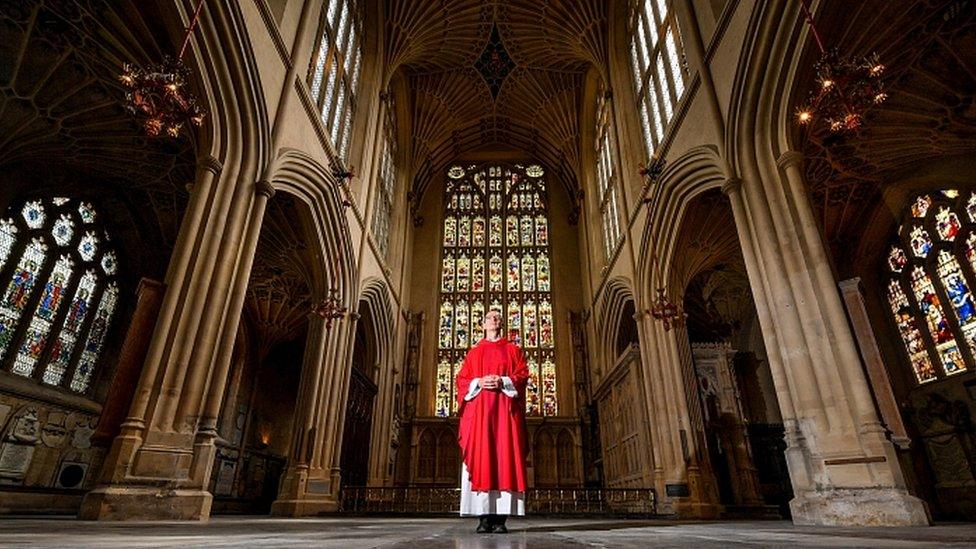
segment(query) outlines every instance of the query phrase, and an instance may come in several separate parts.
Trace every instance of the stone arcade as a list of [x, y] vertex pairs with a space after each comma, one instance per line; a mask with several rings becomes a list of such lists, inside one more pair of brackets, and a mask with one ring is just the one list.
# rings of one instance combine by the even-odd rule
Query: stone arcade
[[454, 377], [486, 311], [498, 310], [528, 359], [529, 514], [553, 521], [563, 512], [639, 514], [650, 519], [782, 519], [797, 527], [886, 526], [921, 532], [934, 521], [976, 519], [976, 186], [976, 106], [976, 10], [970, 0], [812, 1], [809, 5], [822, 39], [844, 55], [881, 55], [888, 100], [868, 110], [861, 130], [841, 134], [795, 123], [796, 111], [814, 89], [819, 51], [798, 0], [205, 0], [183, 60], [193, 70], [186, 86], [208, 112], [201, 127], [186, 124], [177, 136], [149, 136], [123, 105], [122, 65], [147, 66], [177, 52], [199, 1], [30, 0], [0, 4], [0, 407], [0, 514], [66, 514], [89, 520], [206, 520], [218, 515], [320, 516], [332, 530], [351, 512], [449, 513], [456, 509], [459, 465]]

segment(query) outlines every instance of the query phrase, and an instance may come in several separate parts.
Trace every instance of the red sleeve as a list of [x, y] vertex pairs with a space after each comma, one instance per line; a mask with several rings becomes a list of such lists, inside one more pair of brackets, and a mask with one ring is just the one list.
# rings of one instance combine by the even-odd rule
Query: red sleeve
[[513, 359], [515, 363], [510, 376], [517, 391], [523, 398], [525, 394], [525, 389], [528, 381], [529, 373], [524, 353], [519, 346], [512, 344], [514, 350]]

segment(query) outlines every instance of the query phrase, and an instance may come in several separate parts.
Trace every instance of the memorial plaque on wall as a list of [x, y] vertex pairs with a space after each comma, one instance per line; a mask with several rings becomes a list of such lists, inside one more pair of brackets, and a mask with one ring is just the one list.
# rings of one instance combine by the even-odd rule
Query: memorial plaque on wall
[[0, 480], [22, 480], [25, 476], [35, 449], [35, 445], [29, 444], [5, 443], [0, 451]]
[[223, 496], [228, 496], [232, 494], [233, 485], [237, 466], [236, 461], [224, 460], [220, 460], [217, 478], [214, 488], [214, 495]]
[[684, 483], [678, 484], [666, 484], [666, 495], [669, 497], [689, 497], [690, 495], [688, 484]]

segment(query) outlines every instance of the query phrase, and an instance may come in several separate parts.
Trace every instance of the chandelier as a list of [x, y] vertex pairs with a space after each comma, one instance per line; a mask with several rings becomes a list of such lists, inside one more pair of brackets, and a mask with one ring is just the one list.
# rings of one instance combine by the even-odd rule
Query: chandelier
[[663, 287], [657, 289], [657, 297], [651, 306], [650, 311], [653, 318], [662, 322], [665, 331], [669, 331], [673, 327], [677, 327], [683, 325], [685, 317], [686, 316], [679, 305], [672, 302], [667, 296]]
[[808, 125], [818, 120], [823, 120], [830, 131], [836, 133], [854, 132], [862, 126], [865, 113], [871, 106], [883, 103], [887, 98], [882, 77], [885, 69], [876, 52], [865, 56], [842, 57], [836, 48], [826, 49], [815, 25], [807, 0], [801, 0], [801, 8], [821, 54], [821, 58], [814, 67], [817, 75], [818, 88], [812, 91], [806, 104], [797, 109], [796, 118], [798, 125]]
[[325, 319], [325, 326], [327, 330], [331, 330], [334, 321], [342, 318], [347, 312], [347, 308], [343, 306], [340, 298], [338, 288], [334, 287], [329, 288], [328, 297], [318, 304], [313, 310], [314, 313]]
[[154, 137], [165, 134], [171, 137], [178, 137], [184, 125], [188, 123], [199, 128], [207, 112], [198, 104], [196, 99], [187, 88], [191, 70], [181, 61], [198, 20], [205, 0], [200, 0], [188, 27], [178, 57], [165, 56], [162, 62], [148, 64], [145, 68], [126, 62], [119, 80], [126, 90], [124, 108], [130, 114], [140, 119], [144, 132], [147, 136]]

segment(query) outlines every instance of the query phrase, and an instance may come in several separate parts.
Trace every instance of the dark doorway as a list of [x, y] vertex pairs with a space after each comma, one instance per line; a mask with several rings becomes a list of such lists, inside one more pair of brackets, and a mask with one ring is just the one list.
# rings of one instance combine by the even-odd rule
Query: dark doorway
[[344, 484], [348, 486], [365, 486], [368, 481], [368, 471], [370, 448], [370, 439], [374, 398], [377, 392], [377, 386], [370, 380], [357, 368], [353, 368], [350, 380], [349, 393], [347, 404], [340, 465]]

